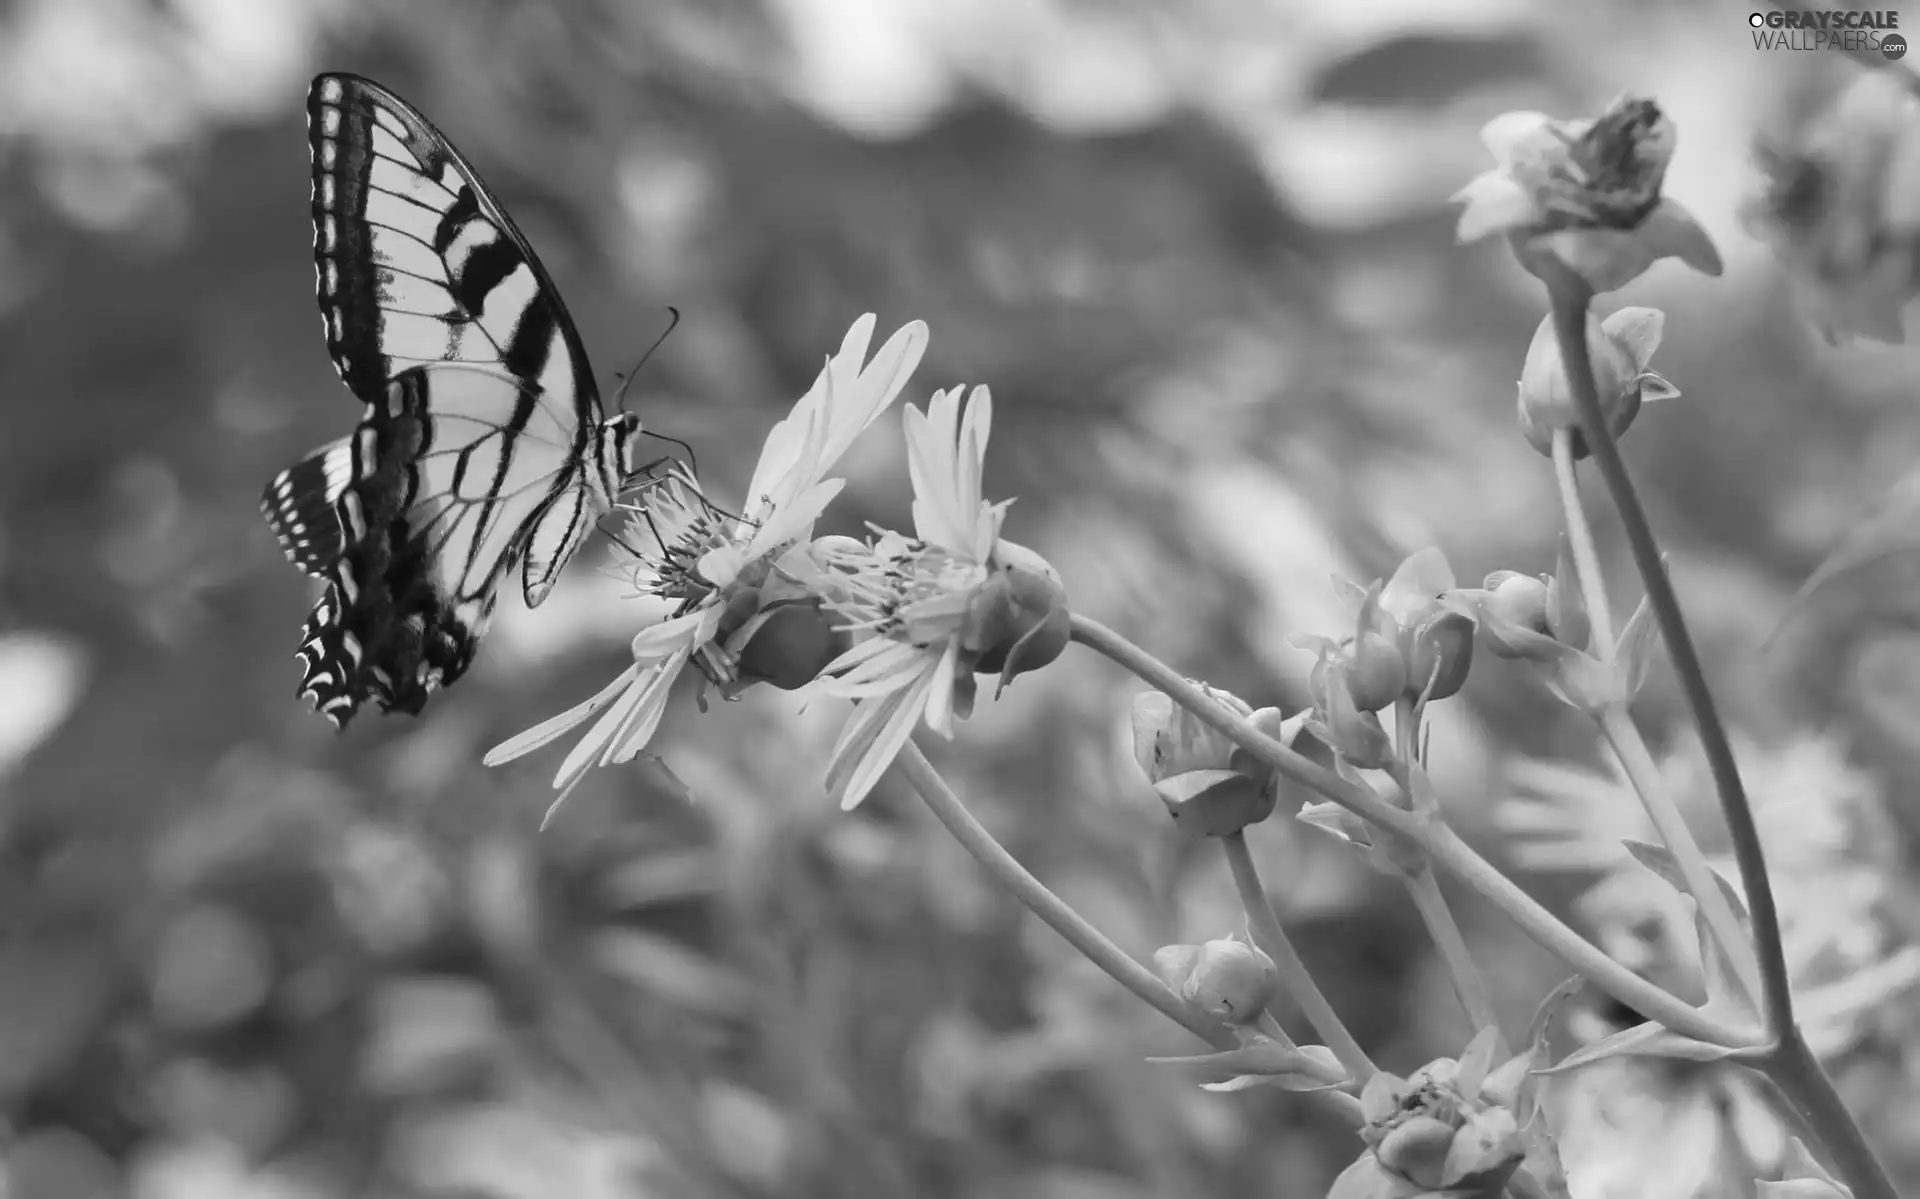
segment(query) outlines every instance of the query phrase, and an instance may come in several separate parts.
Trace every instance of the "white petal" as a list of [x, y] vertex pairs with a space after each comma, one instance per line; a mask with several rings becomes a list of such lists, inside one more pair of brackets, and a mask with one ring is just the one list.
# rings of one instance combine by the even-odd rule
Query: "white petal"
[[[839, 790], [842, 810], [851, 810], [863, 800], [891, 764], [912, 732], [925, 708], [933, 671], [929, 671], [915, 680], [906, 690], [873, 704], [875, 712], [856, 714], [860, 727], [858, 737], [844, 738], [829, 768], [829, 781], [844, 776], [845, 782]], [[858, 754], [849, 770], [847, 760], [857, 748]]]
[[612, 700], [633, 681], [639, 666], [631, 665], [608, 685], [586, 701], [511, 738], [490, 750], [483, 758], [484, 765], [495, 766], [513, 760], [546, 745], [585, 721]]
[[623, 726], [609, 743], [600, 760], [600, 765], [613, 765], [629, 761], [645, 748], [657, 731], [663, 717], [673, 685], [690, 656], [690, 650], [658, 669]]
[[1481, 140], [1503, 170], [1511, 167], [1518, 148], [1553, 123], [1551, 117], [1536, 111], [1511, 111], [1494, 118], [1481, 129]]
[[1511, 178], [1502, 172], [1488, 172], [1474, 178], [1450, 199], [1465, 204], [1456, 228], [1456, 241], [1460, 244], [1472, 243], [1494, 233], [1529, 227], [1540, 218], [1533, 198]]
[[958, 639], [948, 641], [945, 652], [940, 655], [931, 679], [926, 714], [928, 727], [943, 737], [952, 739], [953, 695], [958, 656]]
[[689, 613], [663, 621], [640, 632], [632, 641], [631, 651], [635, 661], [644, 665], [656, 663], [668, 658], [681, 649], [699, 641], [706, 640], [710, 634], [703, 636], [703, 628], [710, 620], [717, 621], [718, 613], [717, 606], [709, 602]]

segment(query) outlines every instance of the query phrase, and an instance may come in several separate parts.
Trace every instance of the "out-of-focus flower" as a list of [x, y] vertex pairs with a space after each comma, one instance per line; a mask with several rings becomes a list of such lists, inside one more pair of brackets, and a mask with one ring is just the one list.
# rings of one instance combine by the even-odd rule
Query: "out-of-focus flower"
[[807, 683], [844, 646], [805, 580], [818, 574], [807, 545], [816, 520], [844, 483], [825, 477], [853, 442], [893, 401], [917, 365], [928, 341], [927, 327], [916, 321], [902, 327], [867, 361], [875, 318], [870, 313], [857, 320], [810, 389], [767, 437], [740, 515], [728, 515], [708, 502], [692, 478], [678, 472], [652, 488], [629, 522], [626, 544], [657, 546], [657, 552], [640, 554], [630, 569], [637, 593], [672, 604], [671, 615], [638, 633], [632, 645], [633, 663], [589, 700], [499, 745], [485, 756], [486, 765], [499, 765], [543, 746], [604, 711], [563, 762], [555, 780], [555, 809], [592, 767], [627, 762], [643, 750], [657, 729], [674, 681], [690, 662], [729, 697], [755, 681], [790, 689]]
[[[1732, 741], [1766, 853], [1782, 929], [1782, 942], [1803, 1028], [1816, 1055], [1829, 1059], [1872, 1038], [1899, 1042], [1906, 1034], [1882, 1031], [1905, 1017], [1907, 999], [1920, 984], [1920, 950], [1901, 929], [1900, 862], [1889, 856], [1896, 844], [1875, 780], [1849, 764], [1842, 748], [1827, 738], [1806, 736], [1768, 744], [1737, 734]], [[1595, 878], [1574, 907], [1608, 951], [1642, 973], [1668, 977], [1683, 986], [1701, 970], [1691, 906], [1671, 887], [1649, 885], [1647, 872], [1622, 845], [1624, 839], [1655, 841], [1657, 834], [1623, 779], [1549, 763], [1515, 766], [1511, 777], [1523, 793], [1495, 805], [1494, 822], [1515, 838], [1515, 859], [1524, 869], [1578, 872]], [[1711, 868], [1737, 886], [1741, 875], [1718, 819], [1714, 786], [1696, 741], [1678, 745], [1660, 763], [1662, 778], [1699, 837]]]
[[[1161, 692], [1149, 691], [1135, 695], [1131, 715], [1134, 756], [1139, 768], [1181, 828], [1198, 835], [1223, 836], [1268, 818], [1277, 803], [1278, 774]], [[1284, 744], [1290, 745], [1306, 722], [1306, 712], [1284, 720], [1276, 707], [1254, 711], [1236, 695], [1198, 683], [1212, 699], [1247, 719]]]
[[1154, 963], [1159, 977], [1176, 995], [1225, 1023], [1241, 1026], [1258, 1020], [1279, 989], [1279, 970], [1267, 955], [1243, 939], [1223, 938], [1196, 945], [1169, 945], [1154, 952]]
[[[1586, 318], [1588, 343], [1597, 391], [1608, 430], [1617, 439], [1628, 429], [1644, 403], [1679, 396], [1677, 388], [1647, 366], [1661, 339], [1665, 315], [1657, 309], [1630, 307], [1615, 312], [1602, 321], [1589, 310]], [[1518, 388], [1518, 411], [1522, 432], [1529, 444], [1544, 455], [1551, 456], [1553, 435], [1558, 429], [1569, 429], [1574, 460], [1584, 459], [1590, 451], [1581, 430], [1579, 409], [1570, 389], [1552, 315], [1542, 320], [1529, 347]]]
[[908, 405], [904, 418], [913, 488], [916, 538], [887, 531], [870, 547], [840, 537], [814, 551], [819, 568], [813, 584], [861, 641], [827, 667], [821, 681], [824, 692], [859, 701], [831, 756], [827, 785], [847, 809], [862, 801], [920, 722], [950, 738], [953, 718], [971, 714], [975, 671], [996, 670], [1002, 682], [1051, 662], [1065, 646], [1068, 612], [1064, 587], [1051, 565], [1032, 551], [998, 538], [1007, 503], [984, 500], [982, 475], [991, 421], [991, 395], [985, 386], [975, 388], [962, 415], [962, 386], [934, 394], [926, 413]]
[[1756, 1186], [1757, 1199], [1852, 1199], [1852, 1190], [1838, 1182], [1821, 1167], [1798, 1138], [1793, 1138], [1788, 1148], [1783, 1176], [1780, 1181], [1759, 1181]]
[[1490, 1073], [1497, 1036], [1490, 1028], [1476, 1037], [1459, 1059], [1439, 1058], [1404, 1080], [1382, 1071], [1369, 1080], [1360, 1097], [1367, 1124], [1360, 1133], [1369, 1150], [1339, 1177], [1327, 1199], [1402, 1199], [1437, 1194], [1462, 1197], [1498, 1196], [1527, 1153], [1513, 1103], [1531, 1059], [1523, 1054]]
[[1709, 276], [1721, 273], [1721, 259], [1706, 232], [1685, 208], [1660, 192], [1677, 137], [1673, 124], [1652, 100], [1622, 97], [1596, 119], [1557, 121], [1537, 112], [1511, 112], [1496, 118], [1482, 129], [1482, 139], [1499, 165], [1474, 179], [1453, 198], [1465, 204], [1456, 233], [1462, 244], [1503, 232], [1515, 240], [1523, 265], [1539, 273], [1529, 255], [1544, 253], [1581, 276], [1596, 293], [1615, 290], [1638, 276], [1656, 261], [1672, 255]]
[[1747, 206], [1745, 216], [1756, 235], [1771, 243], [1781, 260], [1802, 283], [1816, 323], [1831, 344], [1854, 335], [1892, 344], [1905, 340], [1900, 309], [1920, 291], [1920, 101], [1902, 71], [1860, 72], [1829, 107], [1773, 145], [1762, 144], [1757, 154], [1768, 181], [1764, 192]]

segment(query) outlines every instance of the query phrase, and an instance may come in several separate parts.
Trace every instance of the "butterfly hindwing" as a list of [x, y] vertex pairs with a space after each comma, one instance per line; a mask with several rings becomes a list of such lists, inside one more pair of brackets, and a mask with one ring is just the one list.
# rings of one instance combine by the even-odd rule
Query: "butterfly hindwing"
[[370, 697], [389, 710], [418, 713], [431, 692], [458, 679], [470, 665], [493, 610], [499, 583], [547, 512], [559, 505], [587, 503], [569, 448], [540, 438], [546, 405], [510, 375], [447, 363], [404, 371], [343, 444], [352, 472], [332, 507], [343, 548], [323, 573], [329, 585], [302, 632], [303, 693], [340, 726]]

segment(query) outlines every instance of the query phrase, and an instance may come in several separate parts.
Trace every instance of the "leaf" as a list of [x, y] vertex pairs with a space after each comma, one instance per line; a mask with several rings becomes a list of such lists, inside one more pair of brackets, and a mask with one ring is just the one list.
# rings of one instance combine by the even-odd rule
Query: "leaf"
[[[1664, 846], [1628, 838], [1621, 841], [1623, 847], [1641, 864], [1659, 876], [1684, 897], [1690, 897], [1690, 891], [1673, 853]], [[1710, 869], [1727, 901], [1732, 908], [1744, 932], [1750, 928], [1741, 890], [1717, 871]]]
[[1582, 1048], [1554, 1065], [1532, 1071], [1535, 1076], [1552, 1076], [1570, 1073], [1611, 1058], [1637, 1056], [1708, 1062], [1736, 1058], [1749, 1061], [1758, 1060], [1769, 1051], [1765, 1045], [1726, 1046], [1713, 1044], [1675, 1033], [1654, 1022], [1649, 1021], [1609, 1036]]
[[1146, 1059], [1149, 1063], [1187, 1066], [1220, 1078], [1216, 1081], [1201, 1084], [1207, 1090], [1233, 1091], [1259, 1085], [1274, 1085], [1290, 1091], [1309, 1092], [1342, 1087], [1350, 1080], [1347, 1072], [1330, 1049], [1316, 1045], [1289, 1048], [1265, 1037], [1237, 1048], [1216, 1053], [1181, 1057], [1155, 1057]]
[[1643, 307], [1627, 307], [1614, 312], [1602, 321], [1602, 329], [1617, 342], [1622, 343], [1631, 355], [1636, 370], [1644, 370], [1662, 340], [1665, 316], [1661, 310]]
[[1620, 634], [1615, 663], [1618, 688], [1623, 699], [1629, 702], [1636, 696], [1644, 684], [1654, 653], [1659, 644], [1659, 627], [1652, 614], [1648, 598], [1644, 596]]

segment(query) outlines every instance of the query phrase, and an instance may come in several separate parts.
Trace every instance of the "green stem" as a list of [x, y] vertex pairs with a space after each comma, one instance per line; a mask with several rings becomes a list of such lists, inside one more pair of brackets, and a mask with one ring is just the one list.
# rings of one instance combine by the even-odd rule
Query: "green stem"
[[1792, 997], [1777, 913], [1761, 843], [1736, 761], [1649, 522], [1605, 418], [1596, 387], [1587, 335], [1591, 288], [1576, 275], [1562, 267], [1548, 281], [1554, 326], [1570, 386], [1580, 411], [1583, 437], [1611, 494], [1650, 603], [1696, 725], [1715, 784], [1746, 893], [1759, 960], [1766, 1021], [1773, 1041], [1787, 1041], [1794, 1029]]
[[1246, 911], [1256, 944], [1277, 966], [1283, 988], [1296, 1000], [1323, 1043], [1332, 1051], [1356, 1083], [1363, 1084], [1378, 1071], [1326, 999], [1287, 936], [1270, 903], [1243, 831], [1220, 838], [1241, 902]]
[[1734, 910], [1682, 816], [1638, 730], [1623, 706], [1611, 706], [1594, 716], [1666, 847], [1671, 853], [1734, 978], [1753, 1002], [1761, 996], [1760, 977], [1753, 947]]
[[1792, 1030], [1758, 1066], [1764, 1075], [1777, 1086], [1809, 1130], [1826, 1150], [1833, 1173], [1846, 1183], [1855, 1199], [1899, 1199], [1899, 1194], [1831, 1082], [1797, 1030]]
[[1499, 1061], [1511, 1057], [1511, 1051], [1504, 1035], [1500, 1033], [1491, 998], [1484, 976], [1472, 956], [1439, 886], [1437, 877], [1430, 866], [1407, 878], [1406, 883], [1417, 909], [1447, 968], [1458, 998], [1474, 1030], [1494, 1028], [1498, 1037]]
[[1603, 663], [1611, 663], [1614, 650], [1614, 627], [1594, 537], [1579, 494], [1576, 466], [1572, 454], [1572, 431], [1563, 428], [1554, 430], [1552, 438], [1552, 457], [1579, 583], [1589, 611], [1591, 630], [1591, 653]]
[[1758, 1030], [1730, 1026], [1690, 1006], [1663, 989], [1632, 973], [1564, 924], [1460, 840], [1448, 827], [1392, 806], [1363, 783], [1346, 778], [1296, 752], [1209, 697], [1199, 686], [1103, 625], [1077, 613], [1072, 616], [1072, 639], [1105, 655], [1181, 705], [1207, 724], [1288, 778], [1319, 793], [1370, 820], [1420, 842], [1437, 863], [1507, 913], [1534, 940], [1607, 993], [1674, 1031], [1726, 1047], [1753, 1047], [1762, 1043]]
[[[1446, 968], [1457, 997], [1473, 1029], [1496, 1028], [1502, 1060], [1511, 1055], [1503, 1034], [1499, 1034], [1489, 991], [1483, 975], [1471, 954], [1429, 864], [1416, 874], [1402, 874], [1403, 880]], [[1411, 802], [1414, 794], [1412, 772], [1419, 764], [1420, 708], [1404, 696], [1395, 702], [1397, 760], [1393, 765], [1392, 774]]]
[[966, 808], [911, 739], [902, 748], [898, 760], [917, 793], [963, 848], [1025, 905], [1079, 951], [1128, 990], [1217, 1049], [1231, 1049], [1239, 1043], [1228, 1029], [1187, 1005], [1144, 966], [1129, 956], [1023, 867]]

